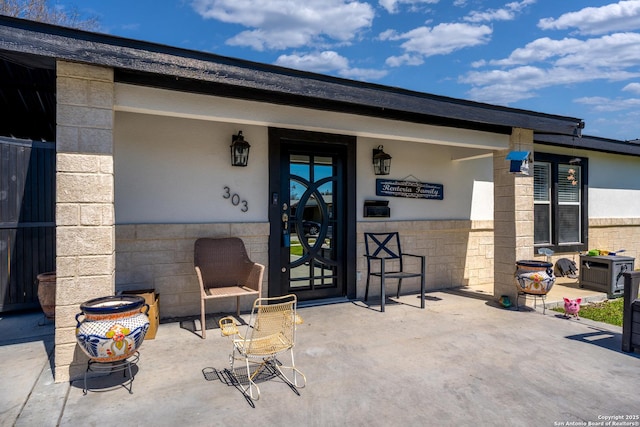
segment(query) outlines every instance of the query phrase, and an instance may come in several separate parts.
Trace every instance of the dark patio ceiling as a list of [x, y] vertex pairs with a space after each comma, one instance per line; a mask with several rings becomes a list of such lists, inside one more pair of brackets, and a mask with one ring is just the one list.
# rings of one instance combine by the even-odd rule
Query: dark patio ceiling
[[53, 67], [53, 61], [24, 55], [18, 56], [10, 54], [4, 54], [0, 50], [0, 118], [0, 135], [10, 137], [40, 141], [55, 141], [55, 125], [56, 110], [55, 88], [55, 71]]

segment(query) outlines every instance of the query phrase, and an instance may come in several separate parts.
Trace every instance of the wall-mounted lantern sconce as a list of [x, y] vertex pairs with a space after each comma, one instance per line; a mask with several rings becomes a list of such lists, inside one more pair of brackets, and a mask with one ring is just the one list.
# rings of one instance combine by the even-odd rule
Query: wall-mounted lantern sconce
[[246, 141], [245, 141], [241, 131], [239, 131], [237, 135], [232, 135], [231, 154], [231, 162], [232, 166], [240, 166], [245, 167], [248, 163], [249, 152], [250, 148], [250, 144]]
[[523, 175], [529, 175], [530, 152], [526, 151], [512, 151], [506, 156], [506, 160], [510, 160], [510, 173], [517, 173]]
[[379, 145], [377, 149], [373, 149], [373, 163], [374, 171], [375, 175], [389, 175], [390, 171], [390, 165], [392, 157], [388, 154], [383, 151], [383, 146]]

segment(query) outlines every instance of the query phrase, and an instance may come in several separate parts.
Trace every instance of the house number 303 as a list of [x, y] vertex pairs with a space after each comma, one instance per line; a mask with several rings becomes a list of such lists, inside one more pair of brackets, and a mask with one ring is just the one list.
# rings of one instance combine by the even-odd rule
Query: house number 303
[[240, 196], [236, 193], [231, 193], [230, 187], [226, 186], [225, 185], [224, 190], [223, 198], [230, 200], [233, 206], [240, 206], [240, 210], [243, 212], [248, 212], [248, 202], [245, 200], [241, 200]]

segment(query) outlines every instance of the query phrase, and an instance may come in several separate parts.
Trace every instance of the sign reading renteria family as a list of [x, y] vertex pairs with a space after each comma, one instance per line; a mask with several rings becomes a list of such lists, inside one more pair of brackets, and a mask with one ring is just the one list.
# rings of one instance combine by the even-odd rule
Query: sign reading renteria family
[[380, 196], [403, 197], [407, 198], [426, 199], [443, 200], [443, 184], [438, 184], [426, 183], [414, 181], [404, 181], [380, 179], [376, 179], [376, 195]]

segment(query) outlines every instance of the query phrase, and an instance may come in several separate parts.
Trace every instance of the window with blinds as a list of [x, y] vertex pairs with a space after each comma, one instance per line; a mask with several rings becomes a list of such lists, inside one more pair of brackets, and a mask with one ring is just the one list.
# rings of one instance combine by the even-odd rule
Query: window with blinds
[[534, 162], [534, 244], [551, 244], [551, 164], [544, 162]]
[[534, 245], [543, 246], [562, 252], [585, 250], [587, 242], [587, 211], [586, 195], [587, 181], [587, 159], [581, 159], [580, 164], [570, 164], [568, 156], [555, 155], [542, 153], [535, 153], [534, 172]]
[[558, 244], [576, 243], [580, 243], [580, 213], [581, 205], [580, 200], [581, 188], [579, 184], [580, 180], [580, 166], [565, 164], [558, 164], [558, 215], [559, 219], [558, 232]]

